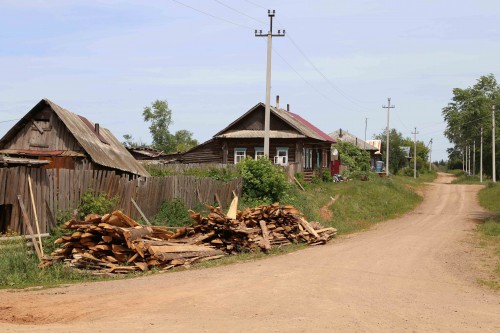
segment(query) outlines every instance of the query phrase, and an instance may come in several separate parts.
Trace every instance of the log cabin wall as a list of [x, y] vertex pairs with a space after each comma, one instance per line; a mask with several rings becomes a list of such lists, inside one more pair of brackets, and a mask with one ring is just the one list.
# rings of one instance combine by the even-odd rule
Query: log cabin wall
[[[228, 153], [228, 159], [227, 164], [235, 164], [235, 148], [246, 148], [246, 156], [251, 158], [255, 158], [256, 147], [263, 149], [264, 144], [262, 139], [235, 139], [231, 140], [227, 139]], [[296, 141], [288, 139], [271, 139], [270, 142], [269, 155], [271, 161], [274, 161], [274, 157], [276, 156], [277, 150], [278, 147], [283, 148], [288, 148], [288, 159], [289, 163], [295, 162], [296, 154]]]
[[191, 163], [223, 163], [223, 152], [222, 145], [220, 140], [211, 140], [207, 142], [198, 146], [187, 152], [182, 155], [182, 163], [190, 164]]

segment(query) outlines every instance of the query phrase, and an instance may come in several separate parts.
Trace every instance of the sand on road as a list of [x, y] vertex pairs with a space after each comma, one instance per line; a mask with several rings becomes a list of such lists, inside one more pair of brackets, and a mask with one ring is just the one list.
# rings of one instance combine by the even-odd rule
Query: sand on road
[[134, 279], [81, 284], [28, 292], [0, 291], [0, 331], [5, 332], [130, 332], [154, 331], [177, 332], [391, 332], [411, 331], [424, 332], [500, 332], [500, 295], [476, 284], [473, 243], [467, 241], [475, 227], [475, 220], [485, 212], [477, 204], [476, 196], [479, 186], [471, 185], [451, 185], [449, 176], [440, 173], [439, 179], [426, 189], [423, 203], [414, 211], [400, 218], [379, 224], [370, 230], [335, 239], [328, 244], [262, 260], [206, 269], [154, 275]]

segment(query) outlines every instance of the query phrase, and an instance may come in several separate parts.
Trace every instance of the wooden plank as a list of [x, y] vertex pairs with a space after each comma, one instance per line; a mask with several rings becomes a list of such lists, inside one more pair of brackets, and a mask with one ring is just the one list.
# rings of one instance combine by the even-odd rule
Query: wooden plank
[[319, 238], [319, 236], [318, 234], [307, 221], [302, 218], [300, 218], [299, 222], [308, 232], [317, 238]]
[[154, 254], [165, 253], [172, 253], [193, 252], [207, 252], [214, 251], [214, 249], [206, 246], [198, 245], [177, 245], [173, 246], [171, 245], [165, 246], [159, 245], [161, 246], [150, 246], [149, 248], [149, 252], [154, 255]]
[[271, 246], [269, 238], [269, 231], [267, 227], [266, 223], [264, 220], [260, 220], [259, 223], [260, 227], [261, 227], [263, 239], [261, 248], [262, 247], [267, 251], [271, 249]]
[[304, 187], [302, 185], [294, 175], [293, 178], [293, 179], [296, 183], [301, 189], [303, 191], [305, 191]]
[[217, 203], [221, 210], [224, 210], [224, 208], [218, 195], [216, 191], [214, 195], [214, 196]]
[[147, 225], [151, 225], [150, 221], [147, 218], [135, 201], [132, 197], [131, 199], [130, 199], [132, 203], [138, 211], [144, 220], [147, 224]]
[[[17, 195], [18, 200], [21, 211], [22, 212], [23, 222], [32, 239], [36, 238], [35, 237], [32, 227], [29, 221], [21, 195]], [[40, 261], [43, 255], [39, 247], [37, 242], [33, 242], [34, 247], [38, 257]]]
[[0, 168], [0, 204], [5, 204], [5, 194], [7, 182], [6, 179], [6, 175], [7, 173], [5, 168]]
[[231, 219], [236, 219], [237, 211], [238, 199], [237, 195], [236, 197], [235, 195], [230, 205], [230, 207], [228, 211], [227, 216]]
[[31, 120], [31, 121], [34, 126], [40, 133], [41, 134], [45, 133], [44, 132], [42, 128], [32, 119]]
[[[35, 199], [34, 198], [33, 191], [30, 174], [28, 173], [27, 177], [29, 188], [30, 195], [33, 213], [33, 217], [34, 216], [37, 233], [39, 235], [41, 234], [40, 229], [36, 207]], [[39, 241], [40, 251], [43, 257], [43, 246], [42, 242], [41, 237], [39, 237]]]

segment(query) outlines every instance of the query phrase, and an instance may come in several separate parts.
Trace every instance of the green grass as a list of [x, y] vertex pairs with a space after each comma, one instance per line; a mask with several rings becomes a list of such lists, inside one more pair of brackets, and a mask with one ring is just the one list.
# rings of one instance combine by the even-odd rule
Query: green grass
[[[491, 255], [495, 257], [497, 262], [496, 267], [491, 273], [491, 277], [487, 280], [479, 280], [480, 283], [496, 290], [500, 290], [500, 215], [486, 219], [483, 223], [478, 225], [477, 229], [481, 236], [480, 244], [484, 244], [484, 247], [489, 249]], [[479, 193], [479, 201], [482, 206], [492, 212], [500, 213], [500, 187], [498, 184], [489, 182]]]
[[[416, 180], [412, 178], [403, 176], [399, 177], [382, 178], [376, 177], [368, 181], [353, 180], [346, 182], [336, 183], [308, 184], [308, 191], [285, 203], [292, 203], [303, 212], [309, 221], [319, 221], [323, 225], [337, 228], [339, 235], [368, 228], [375, 223], [400, 216], [405, 213], [412, 210], [423, 199], [413, 191], [412, 187], [423, 186], [424, 182], [432, 180], [434, 176], [421, 177]], [[331, 201], [331, 197], [335, 196], [340, 195], [339, 199], [330, 207], [331, 217], [327, 219], [322, 219], [319, 213], [320, 209]]]
[[497, 183], [487, 182], [486, 187], [479, 192], [479, 199], [481, 206], [492, 212], [500, 212], [500, 187]]
[[64, 266], [62, 263], [58, 263], [48, 268], [42, 269], [38, 269], [38, 259], [34, 253], [29, 253], [24, 240], [1, 241], [2, 249], [0, 253], [0, 289], [11, 288], [16, 289], [37, 286], [49, 287], [69, 283], [102, 279], [92, 275], [79, 272]]
[[[301, 191], [294, 185], [282, 203], [294, 205], [303, 212], [309, 221], [319, 221], [322, 225], [336, 227], [340, 235], [368, 228], [375, 223], [399, 216], [413, 209], [422, 199], [412, 189], [422, 186], [426, 182], [432, 181], [436, 174], [424, 174], [416, 180], [411, 177], [400, 176], [387, 178], [371, 177], [369, 181], [352, 180], [347, 182], [333, 183], [305, 184], [306, 192]], [[35, 255], [28, 253], [23, 242], [14, 242], [8, 251], [3, 249], [0, 253], [0, 288], [24, 288], [36, 286], [49, 287], [70, 283], [98, 281], [114, 278], [91, 275], [93, 274], [73, 270], [60, 263], [42, 270], [37, 267], [38, 261]], [[193, 265], [194, 268], [204, 268], [224, 265], [249, 260], [258, 260], [269, 256], [292, 252], [307, 247], [303, 244], [294, 244], [273, 249], [267, 255], [259, 251], [252, 253], [244, 253], [234, 256], [228, 256], [221, 259]], [[166, 202], [153, 221], [156, 224], [176, 226], [187, 224], [186, 215], [186, 210], [178, 201]], [[66, 231], [55, 228], [50, 238], [44, 241], [44, 249], [48, 252], [54, 249], [53, 241]], [[321, 208], [330, 202], [337, 194], [340, 194], [339, 200], [329, 207], [331, 218], [322, 219], [319, 213]], [[127, 278], [154, 273], [156, 269], [151, 272], [131, 274], [115, 278]], [[240, 210], [245, 203], [253, 206], [258, 203], [240, 200]]]

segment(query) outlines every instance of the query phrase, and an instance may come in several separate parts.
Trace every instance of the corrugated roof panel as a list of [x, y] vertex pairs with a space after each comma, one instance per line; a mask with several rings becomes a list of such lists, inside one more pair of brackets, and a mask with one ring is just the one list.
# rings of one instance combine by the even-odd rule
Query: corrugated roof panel
[[104, 143], [89, 126], [85, 124], [79, 116], [63, 108], [47, 99], [43, 100], [51, 107], [68, 129], [75, 137], [78, 142], [95, 163], [108, 167], [144, 176], [151, 176], [144, 168], [127, 150], [108, 129], [100, 126], [100, 134], [104, 140], [110, 144]]

